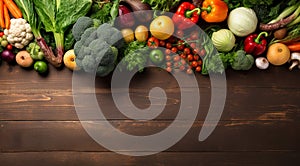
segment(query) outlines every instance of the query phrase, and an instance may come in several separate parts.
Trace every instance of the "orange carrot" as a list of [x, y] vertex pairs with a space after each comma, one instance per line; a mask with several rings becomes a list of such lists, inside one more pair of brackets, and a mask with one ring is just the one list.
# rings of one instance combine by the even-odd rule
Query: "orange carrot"
[[10, 18], [7, 6], [6, 5], [5, 3], [4, 5], [4, 13], [5, 27], [7, 29], [9, 29], [10, 23]]
[[299, 52], [300, 50], [300, 42], [296, 42], [292, 43], [288, 45], [287, 46], [291, 52]]
[[4, 13], [4, 4], [3, 0], [0, 0], [0, 26], [4, 29], [5, 28]]
[[18, 6], [15, 4], [13, 0], [3, 0], [5, 5], [6, 5], [9, 11], [12, 15], [14, 18], [22, 18], [22, 13]]

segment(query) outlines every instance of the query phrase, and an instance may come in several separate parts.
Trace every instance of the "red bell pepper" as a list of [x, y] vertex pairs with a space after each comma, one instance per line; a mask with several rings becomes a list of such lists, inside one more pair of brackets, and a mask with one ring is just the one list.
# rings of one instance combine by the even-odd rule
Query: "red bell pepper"
[[187, 2], [183, 2], [178, 8], [176, 12], [173, 16], [172, 19], [176, 27], [181, 30], [189, 28], [193, 26], [198, 22], [200, 13], [201, 13], [201, 9], [197, 8], [191, 3]]
[[266, 32], [262, 32], [258, 34], [252, 34], [247, 37], [246, 38], [244, 41], [244, 48], [245, 52], [254, 56], [258, 56], [262, 54], [263, 54], [267, 47], [267, 42], [264, 36], [267, 37], [268, 35], [268, 33]]

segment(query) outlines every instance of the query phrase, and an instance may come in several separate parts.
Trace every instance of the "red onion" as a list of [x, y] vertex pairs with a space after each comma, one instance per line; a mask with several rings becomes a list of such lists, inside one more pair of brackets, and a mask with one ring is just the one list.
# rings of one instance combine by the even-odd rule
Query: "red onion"
[[15, 55], [12, 51], [8, 50], [4, 50], [1, 55], [2, 59], [7, 62], [10, 63], [14, 61], [15, 59]]

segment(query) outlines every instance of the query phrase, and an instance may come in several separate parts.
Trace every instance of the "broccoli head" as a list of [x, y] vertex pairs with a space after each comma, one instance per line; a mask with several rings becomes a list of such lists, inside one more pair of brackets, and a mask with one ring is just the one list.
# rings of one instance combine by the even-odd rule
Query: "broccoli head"
[[[80, 55], [75, 59], [77, 65], [81, 68], [86, 72], [92, 72], [96, 71], [97, 76], [104, 76], [110, 73], [113, 69], [114, 68], [118, 53], [117, 49], [113, 46], [110, 45], [106, 42], [100, 39], [95, 39], [97, 40], [92, 41], [88, 47], [83, 46], [80, 51]], [[109, 69], [110, 70], [105, 70], [105, 69]]]
[[78, 41], [81, 39], [81, 35], [85, 32], [85, 30], [91, 27], [95, 27], [97, 28], [100, 24], [100, 20], [90, 18], [90, 17], [83, 16], [79, 18], [73, 26], [72, 29], [72, 33], [74, 37], [75, 40]]
[[109, 44], [114, 46], [118, 48], [118, 49], [122, 47], [124, 43], [123, 36], [121, 32], [116, 28], [111, 26], [110, 24], [106, 23], [102, 24], [97, 28], [97, 35], [100, 39], [101, 38]]
[[82, 34], [79, 40], [75, 43], [74, 50], [76, 57], [75, 61], [79, 68], [83, 69], [86, 72], [96, 72], [97, 76], [104, 76], [110, 73], [114, 69], [117, 60], [118, 52], [118, 48], [122, 47], [124, 43], [122, 33], [117, 29], [111, 26], [110, 24], [104, 23], [99, 26], [98, 28], [92, 27], [87, 28]]
[[254, 63], [254, 59], [252, 55], [248, 54], [243, 50], [239, 50], [237, 51], [233, 54], [233, 55], [231, 63], [231, 67], [235, 70], [249, 70], [251, 68]]

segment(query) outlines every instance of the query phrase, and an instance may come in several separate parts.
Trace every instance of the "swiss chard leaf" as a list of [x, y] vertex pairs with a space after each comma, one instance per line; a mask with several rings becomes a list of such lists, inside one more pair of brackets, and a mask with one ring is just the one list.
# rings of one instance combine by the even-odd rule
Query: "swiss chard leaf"
[[16, 5], [17, 4], [21, 11], [24, 19], [30, 24], [32, 31], [35, 37], [39, 37], [41, 36], [40, 31], [41, 26], [41, 22], [39, 21], [34, 8], [33, 1], [31, 0], [15, 0]]
[[92, 4], [92, 0], [63, 0], [65, 1], [57, 0], [33, 0], [35, 8], [36, 11], [41, 21], [44, 25], [47, 32], [51, 32], [60, 33], [64, 32], [72, 25], [76, 22], [78, 18], [87, 14]]

